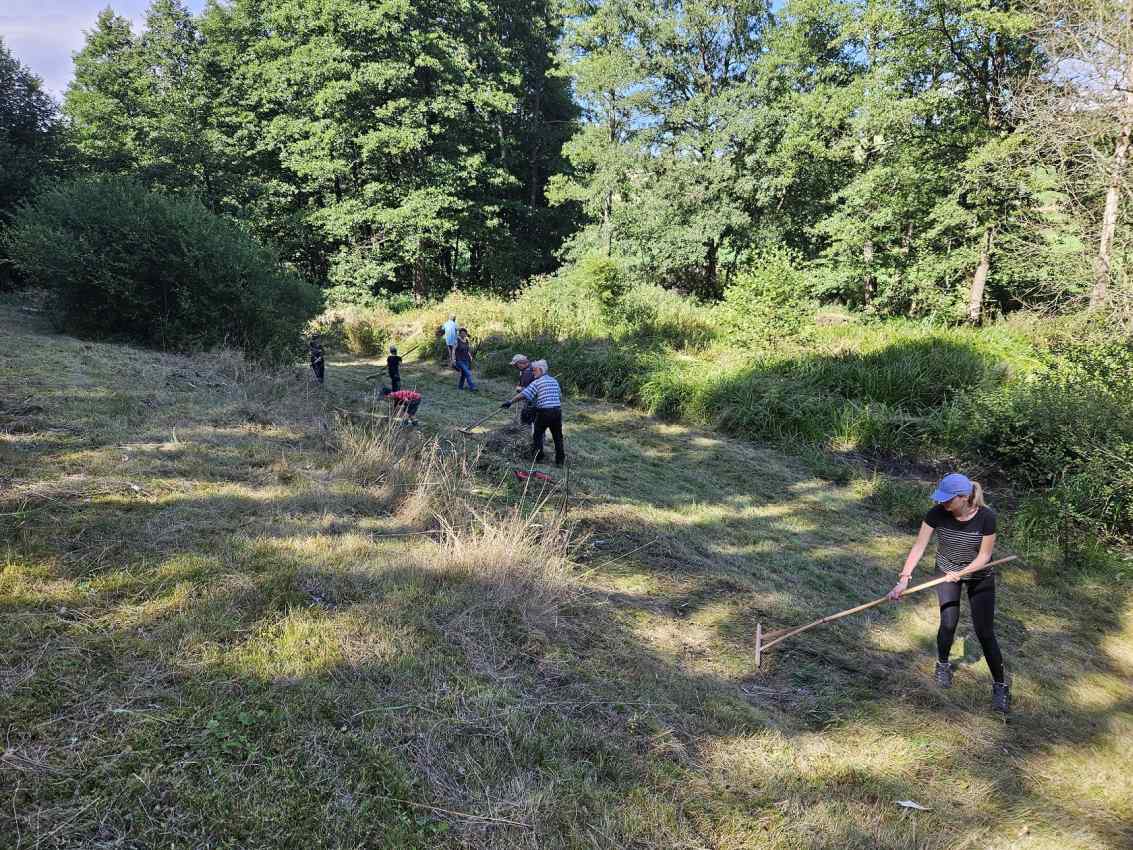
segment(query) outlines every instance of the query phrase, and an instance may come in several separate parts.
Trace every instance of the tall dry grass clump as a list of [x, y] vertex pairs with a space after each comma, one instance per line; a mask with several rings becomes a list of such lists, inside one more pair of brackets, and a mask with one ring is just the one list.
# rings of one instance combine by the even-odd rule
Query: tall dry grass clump
[[370, 489], [407, 527], [438, 532], [434, 541], [417, 551], [424, 556], [424, 567], [476, 584], [484, 607], [515, 610], [525, 622], [545, 622], [576, 595], [571, 566], [572, 532], [554, 506], [554, 490], [532, 501], [523, 496], [517, 504], [506, 504], [483, 495], [475, 477], [479, 451], [404, 428], [399, 416], [361, 424], [343, 416], [337, 423], [338, 475]]
[[526, 622], [545, 622], [576, 597], [577, 591], [571, 566], [572, 532], [565, 524], [561, 513], [551, 509], [545, 499], [525, 510], [522, 504], [495, 511], [482, 511], [469, 506], [466, 515], [453, 518], [439, 517], [443, 536], [439, 544], [443, 554], [445, 569], [480, 583], [484, 590], [484, 604], [500, 608], [514, 608]]
[[417, 486], [419, 475], [421, 440], [415, 432], [406, 432], [403, 416], [393, 416], [382, 419], [375, 416], [364, 422], [358, 422], [340, 414], [335, 431], [339, 459], [335, 466], [335, 473], [340, 477], [366, 487], [386, 505], [395, 510]]

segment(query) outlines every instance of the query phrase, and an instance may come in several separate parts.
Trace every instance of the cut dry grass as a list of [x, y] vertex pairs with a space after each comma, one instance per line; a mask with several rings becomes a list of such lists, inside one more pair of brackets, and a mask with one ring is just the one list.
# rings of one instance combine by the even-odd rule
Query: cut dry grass
[[[487, 412], [487, 400], [457, 392], [451, 374], [410, 361], [402, 378], [425, 394], [422, 434], [365, 416], [338, 421], [336, 407], [369, 412], [371, 362], [331, 362], [326, 390], [311, 385], [304, 370], [257, 374], [232, 357], [176, 358], [38, 333], [14, 310], [0, 308], [0, 485], [0, 716], [6, 736], [0, 760], [0, 847], [476, 848], [1024, 848], [1127, 848], [1133, 833], [1128, 741], [1133, 740], [1133, 605], [1127, 585], [1019, 568], [1003, 573], [999, 625], [1019, 701], [1008, 723], [989, 713], [986, 670], [962, 625], [956, 688], [942, 693], [929, 687], [935, 614], [931, 600], [913, 600], [801, 636], [753, 668], [753, 625], [789, 626], [877, 595], [887, 587], [912, 535], [885, 522], [883, 510], [912, 515], [912, 497], [878, 482], [835, 487], [778, 452], [645, 417], [621, 407], [567, 398], [568, 474], [545, 490], [515, 484], [514, 462], [453, 431]], [[482, 395], [501, 398], [509, 387], [487, 378]], [[901, 810], [897, 799], [915, 799], [932, 811]]]

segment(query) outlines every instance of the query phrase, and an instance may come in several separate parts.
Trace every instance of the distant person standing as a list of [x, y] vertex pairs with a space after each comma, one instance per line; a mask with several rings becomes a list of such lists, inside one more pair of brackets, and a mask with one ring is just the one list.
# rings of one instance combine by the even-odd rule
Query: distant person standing
[[535, 463], [545, 462], [544, 441], [545, 432], [549, 427], [555, 446], [555, 466], [562, 466], [565, 460], [565, 454], [562, 428], [561, 389], [558, 381], [548, 374], [548, 363], [543, 359], [531, 364], [535, 377], [529, 385], [521, 390], [510, 400], [502, 403], [501, 407], [508, 408], [516, 401], [524, 399], [535, 407], [535, 416], [533, 434], [533, 454]]
[[[517, 392], [527, 387], [535, 378], [534, 371], [527, 356], [523, 354], [514, 354], [510, 364], [519, 371], [518, 383], [515, 388]], [[533, 424], [533, 410], [525, 403], [522, 408], [517, 408], [516, 415], [516, 422], [520, 424]]]
[[456, 320], [456, 315], [452, 314], [449, 319], [442, 325], [442, 329], [448, 351], [450, 366], [455, 367], [455, 358], [456, 348], [458, 341], [458, 326]]
[[478, 391], [473, 381], [471, 370], [474, 357], [471, 350], [468, 332], [466, 328], [461, 328], [459, 331], [454, 354], [454, 366], [460, 373], [460, 378], [458, 384], [458, 389], [464, 389], [466, 383], [469, 391]]
[[325, 376], [325, 361], [324, 352], [320, 336], [316, 334], [311, 337], [309, 344], [309, 352], [310, 364], [316, 380], [320, 385], [324, 384]]
[[394, 393], [400, 390], [400, 365], [403, 359], [398, 354], [397, 346], [391, 345], [389, 349], [389, 355], [387, 358], [387, 370], [391, 383], [391, 388]]

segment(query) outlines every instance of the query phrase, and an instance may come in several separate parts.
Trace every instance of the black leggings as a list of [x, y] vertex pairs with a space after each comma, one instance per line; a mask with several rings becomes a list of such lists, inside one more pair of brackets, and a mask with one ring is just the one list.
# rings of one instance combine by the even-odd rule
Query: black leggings
[[959, 619], [962, 585], [967, 587], [974, 631], [983, 651], [984, 657], [995, 682], [1004, 683], [1004, 670], [1002, 656], [994, 631], [995, 597], [995, 576], [994, 572], [982, 578], [942, 583], [936, 587], [940, 608], [940, 624], [937, 637], [938, 660], [947, 664]]

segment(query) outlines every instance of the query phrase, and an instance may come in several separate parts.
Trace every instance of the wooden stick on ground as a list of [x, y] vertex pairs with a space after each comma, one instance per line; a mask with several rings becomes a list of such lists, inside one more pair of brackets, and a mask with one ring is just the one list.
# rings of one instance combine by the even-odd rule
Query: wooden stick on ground
[[[862, 611], [889, 601], [888, 595], [867, 603], [829, 615], [807, 624], [793, 629], [768, 632], [763, 632], [761, 623], [757, 623], [755, 655], [756, 667], [760, 667], [763, 651], [786, 639], [816, 627]], [[906, 596], [933, 587], [949, 580], [947, 575], [915, 586], [906, 590], [902, 596]], [[982, 567], [978, 571], [1015, 560], [1017, 556], [1010, 556], [990, 562]]]

